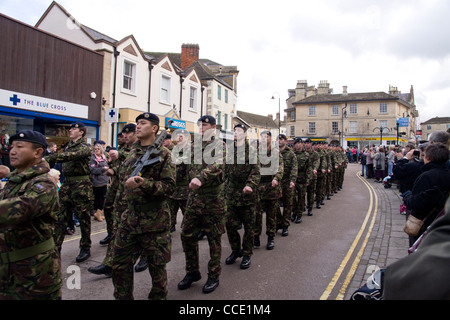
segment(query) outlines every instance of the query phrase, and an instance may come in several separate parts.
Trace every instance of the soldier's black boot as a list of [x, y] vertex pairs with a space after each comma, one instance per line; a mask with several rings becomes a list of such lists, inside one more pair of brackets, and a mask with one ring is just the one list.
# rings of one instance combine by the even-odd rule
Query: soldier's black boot
[[302, 221], [302, 216], [298, 216], [295, 222], [296, 224], [300, 224]]
[[208, 277], [208, 279], [204, 286], [203, 287], [203, 293], [210, 293], [214, 291], [219, 285], [219, 279], [213, 279]]
[[249, 268], [251, 263], [250, 258], [250, 256], [248, 255], [244, 255], [240, 265], [241, 270], [242, 269], [247, 269]]
[[288, 227], [283, 227], [282, 230], [282, 236], [286, 237], [287, 235], [288, 237]]
[[201, 275], [199, 271], [198, 271], [191, 273], [187, 273], [183, 279], [183, 280], [178, 283], [178, 288], [179, 290], [183, 290], [189, 288], [193, 282], [199, 281], [201, 279]]
[[105, 238], [99, 241], [100, 246], [101, 245], [105, 245], [109, 244], [109, 243], [111, 240], [111, 236], [108, 234]]
[[101, 275], [103, 274], [104, 275], [108, 277], [112, 277], [112, 268], [103, 264], [101, 264], [99, 265], [94, 267], [90, 267], [89, 266], [88, 271], [94, 274]]
[[205, 236], [205, 233], [203, 231], [199, 231], [201, 232], [198, 234], [198, 240], [202, 240]]
[[307, 214], [308, 216], [312, 216], [313, 215], [312, 210], [312, 208], [308, 208], [308, 213]]
[[237, 258], [242, 257], [241, 251], [232, 251], [232, 252], [229, 257], [226, 258], [225, 263], [228, 265], [234, 264]]
[[76, 262], [82, 262], [86, 260], [90, 257], [90, 249], [81, 249], [79, 254], [76, 258]]
[[316, 208], [319, 209], [321, 208], [320, 201], [317, 201], [316, 204]]
[[269, 236], [268, 238], [267, 245], [267, 250], [273, 250], [274, 248], [274, 238], [273, 236]]
[[326, 205], [325, 204], [324, 200], [321, 200], [320, 204], [322, 205]]
[[135, 272], [141, 272], [147, 269], [148, 265], [146, 259], [141, 258], [137, 265], [136, 265], [134, 269], [135, 269]]

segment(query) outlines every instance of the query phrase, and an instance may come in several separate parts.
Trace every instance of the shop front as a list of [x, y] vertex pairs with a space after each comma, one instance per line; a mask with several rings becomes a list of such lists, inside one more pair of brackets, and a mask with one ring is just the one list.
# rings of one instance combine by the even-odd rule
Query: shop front
[[63, 149], [69, 141], [69, 129], [72, 122], [81, 121], [89, 128], [86, 136], [88, 143], [93, 143], [98, 137], [98, 121], [88, 120], [88, 106], [26, 94], [18, 92], [0, 89], [0, 148], [1, 156], [0, 160], [2, 164], [9, 165], [9, 137], [21, 130], [29, 129], [41, 132], [46, 136], [48, 142], [55, 142], [59, 151]]

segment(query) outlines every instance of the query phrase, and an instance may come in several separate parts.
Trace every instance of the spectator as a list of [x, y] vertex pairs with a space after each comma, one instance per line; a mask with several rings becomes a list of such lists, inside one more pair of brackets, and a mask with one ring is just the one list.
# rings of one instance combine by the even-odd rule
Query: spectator
[[415, 146], [412, 144], [407, 144], [404, 149], [403, 151], [403, 155], [406, 156], [407, 153], [411, 150], [415, 149]]
[[372, 152], [373, 154], [373, 149], [371, 148], [369, 149], [365, 149], [367, 150], [363, 151], [363, 154], [366, 158], [367, 174], [367, 178], [370, 179], [374, 177], [373, 159], [371, 156]]
[[355, 162], [356, 164], [357, 160], [357, 147], [355, 146], [354, 145], [351, 151], [352, 155], [352, 159], [354, 163]]
[[443, 208], [450, 189], [450, 173], [445, 165], [449, 158], [449, 151], [447, 145], [439, 143], [434, 143], [427, 146], [425, 150], [424, 160], [424, 164], [421, 169], [422, 172], [415, 182], [411, 192], [408, 191], [402, 194], [404, 201], [411, 213], [408, 218], [408, 222], [416, 222], [420, 225], [419, 221], [423, 221], [423, 225], [418, 232], [409, 232], [410, 240], [413, 244], [431, 223]]
[[360, 154], [360, 159], [362, 167], [361, 177], [362, 176], [368, 176], [367, 163], [367, 158], [364, 153], [367, 149], [367, 147], [366, 146]]
[[395, 151], [395, 147], [396, 146], [392, 145], [390, 146], [389, 147], [389, 152], [387, 157], [388, 171], [388, 176], [392, 176], [393, 174], [393, 167], [395, 160], [395, 154], [394, 149]]
[[105, 197], [109, 180], [109, 176], [106, 175], [106, 171], [109, 169], [108, 164], [103, 148], [102, 144], [98, 143], [94, 145], [94, 151], [91, 157], [90, 163], [91, 179], [93, 185], [94, 201], [94, 218], [99, 221], [103, 221], [104, 219], [103, 213]]
[[381, 182], [382, 180], [385, 176], [385, 152], [384, 147], [380, 146], [377, 151], [376, 154], [372, 154], [371, 157], [373, 158], [374, 162], [374, 177], [376, 182]]

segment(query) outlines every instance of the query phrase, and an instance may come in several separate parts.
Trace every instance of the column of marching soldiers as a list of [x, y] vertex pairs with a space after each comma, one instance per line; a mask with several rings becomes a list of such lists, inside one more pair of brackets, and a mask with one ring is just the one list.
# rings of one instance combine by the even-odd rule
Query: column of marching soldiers
[[[107, 170], [110, 180], [105, 200], [104, 212], [108, 236], [99, 243], [107, 246], [102, 264], [88, 268], [91, 273], [112, 277], [115, 299], [133, 299], [133, 272], [148, 269], [153, 283], [148, 299], [166, 299], [168, 292], [166, 264], [171, 260], [172, 233], [175, 229], [177, 212], [181, 209], [183, 217], [180, 229], [182, 247], [185, 255], [185, 276], [178, 284], [178, 290], [184, 290], [201, 279], [198, 242], [206, 235], [208, 241], [210, 257], [206, 284], [201, 288], [204, 293], [211, 293], [218, 287], [221, 270], [222, 236], [226, 232], [232, 251], [225, 261], [228, 266], [241, 257], [240, 269], [250, 268], [254, 246], [259, 248], [263, 227], [263, 211], [265, 215], [266, 250], [275, 249], [275, 234], [281, 229], [281, 236], [287, 236], [290, 223], [301, 224], [304, 210], [311, 217], [313, 208], [320, 209], [331, 196], [342, 188], [347, 159], [341, 147], [297, 138], [292, 147], [287, 145], [286, 135], [273, 138], [269, 131], [262, 132], [258, 142], [248, 142], [247, 128], [239, 123], [234, 128], [234, 144], [227, 143], [216, 137], [216, 118], [206, 115], [198, 120], [200, 135], [194, 135], [194, 142], [187, 130], [175, 130], [175, 147], [169, 137], [162, 145], [155, 146], [162, 136], [158, 116], [147, 112], [136, 117], [136, 124], [126, 124], [120, 135], [124, 138], [118, 150], [110, 151], [111, 163]], [[92, 152], [85, 138], [88, 128], [80, 121], [70, 126], [70, 141], [62, 152], [48, 155], [39, 163], [40, 148], [46, 147], [45, 136], [29, 130], [16, 134], [12, 151], [16, 165], [28, 170], [22, 172], [15, 170], [1, 195], [3, 199], [22, 193], [18, 206], [13, 202], [4, 206], [7, 221], [15, 224], [15, 217], [30, 214], [20, 209], [32, 204], [36, 217], [27, 224], [7, 232], [23, 234], [12, 240], [0, 240], [0, 245], [9, 244], [12, 248], [21, 241], [27, 248], [0, 255], [0, 264], [9, 263], [17, 266], [18, 274], [10, 273], [14, 280], [8, 280], [8, 293], [0, 297], [13, 298], [60, 298], [62, 285], [60, 269], [61, 250], [67, 225], [75, 213], [80, 223], [80, 252], [75, 261], [82, 262], [90, 257], [91, 212], [93, 195], [89, 164]], [[46, 174], [49, 170], [49, 164], [61, 163], [65, 179], [59, 191], [59, 200], [54, 198], [56, 187], [47, 182]], [[20, 163], [17, 141], [30, 142], [31, 149], [39, 147], [31, 167]], [[152, 149], [152, 162], [134, 176], [136, 164]], [[33, 199], [44, 199], [45, 203], [24, 200], [25, 195]], [[29, 237], [37, 230], [43, 230], [39, 237]], [[37, 243], [50, 234], [52, 239]], [[252, 162], [251, 156], [257, 154], [257, 160]], [[239, 231], [244, 228], [242, 239]]]

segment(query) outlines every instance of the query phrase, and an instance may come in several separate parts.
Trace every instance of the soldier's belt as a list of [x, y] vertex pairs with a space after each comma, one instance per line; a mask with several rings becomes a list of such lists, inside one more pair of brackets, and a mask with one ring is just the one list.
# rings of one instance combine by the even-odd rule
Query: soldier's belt
[[64, 183], [65, 182], [74, 182], [78, 181], [89, 180], [90, 178], [90, 176], [88, 175], [84, 175], [82, 176], [73, 176], [65, 177]]
[[29, 258], [52, 249], [56, 246], [52, 237], [50, 239], [33, 246], [9, 252], [5, 252], [0, 254], [0, 264], [12, 263]]

